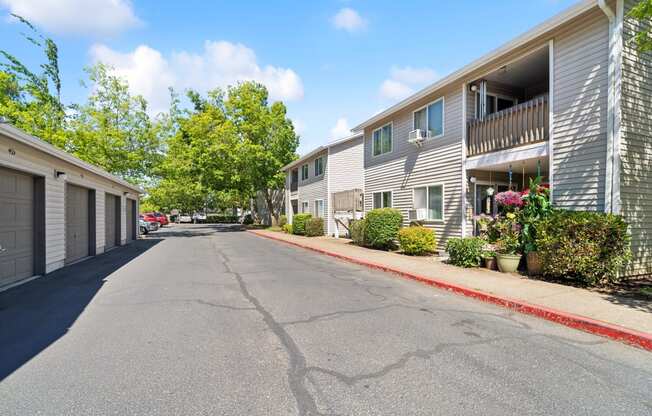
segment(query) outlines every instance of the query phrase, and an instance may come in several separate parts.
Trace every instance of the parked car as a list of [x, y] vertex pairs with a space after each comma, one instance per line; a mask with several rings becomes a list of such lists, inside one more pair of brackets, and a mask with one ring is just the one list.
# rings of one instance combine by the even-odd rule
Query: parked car
[[204, 213], [195, 213], [192, 218], [193, 222], [196, 223], [200, 223], [206, 221], [207, 217], [208, 216]]
[[141, 218], [146, 221], [149, 222], [155, 222], [158, 224], [159, 222], [156, 216], [152, 213], [143, 213], [145, 214], [141, 214]]
[[179, 223], [192, 223], [193, 221], [192, 217], [190, 215], [186, 214], [181, 214], [179, 217]]
[[140, 215], [139, 220], [139, 225], [141, 234], [148, 234], [149, 232], [153, 232], [158, 230], [160, 226], [159, 222], [158, 221], [154, 219], [148, 220], [146, 216], [144, 215]]
[[169, 223], [169, 221], [166, 215], [162, 213], [158, 212], [153, 212], [154, 216], [156, 217], [158, 221], [161, 226], [168, 225]]

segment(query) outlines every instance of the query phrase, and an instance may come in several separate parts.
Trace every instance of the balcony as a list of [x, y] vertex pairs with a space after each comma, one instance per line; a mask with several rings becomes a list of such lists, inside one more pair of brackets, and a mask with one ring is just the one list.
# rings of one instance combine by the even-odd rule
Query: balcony
[[546, 94], [498, 112], [489, 115], [482, 119], [473, 120], [468, 123], [467, 146], [467, 156], [473, 156], [516, 147], [547, 141], [549, 137], [549, 114], [548, 95]]

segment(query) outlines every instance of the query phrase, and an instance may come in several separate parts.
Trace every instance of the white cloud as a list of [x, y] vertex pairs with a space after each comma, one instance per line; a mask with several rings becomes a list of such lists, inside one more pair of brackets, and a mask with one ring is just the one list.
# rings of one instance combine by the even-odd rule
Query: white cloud
[[338, 11], [339, 12], [332, 17], [332, 23], [337, 29], [341, 29], [349, 32], [353, 32], [364, 29], [367, 25], [367, 21], [360, 16], [358, 12], [351, 8], [345, 7]]
[[337, 139], [345, 137], [351, 135], [351, 130], [349, 126], [348, 121], [345, 117], [342, 117], [337, 120], [335, 125], [331, 128], [330, 135], [331, 139]]
[[61, 34], [75, 34], [112, 35], [141, 23], [135, 14], [130, 0], [0, 0], [0, 5], [8, 9], [10, 13], [18, 15], [43, 28], [48, 31]]
[[431, 69], [427, 68], [399, 67], [394, 66], [390, 70], [390, 78], [384, 80], [381, 84], [379, 90], [381, 97], [393, 100], [400, 100], [414, 93], [415, 88], [422, 87], [435, 81], [438, 77], [437, 73]]
[[263, 67], [259, 65], [254, 51], [242, 44], [223, 41], [205, 41], [202, 53], [194, 53], [185, 51], [173, 53], [166, 57], [160, 52], [146, 45], [141, 45], [132, 51], [125, 53], [117, 52], [104, 45], [94, 45], [91, 49], [91, 56], [94, 62], [103, 62], [115, 67], [115, 73], [128, 81], [132, 92], [143, 95], [150, 103], [153, 112], [166, 110], [169, 100], [167, 88], [171, 86], [180, 91], [189, 88], [204, 92], [210, 89], [232, 85], [240, 81], [253, 80], [261, 83], [267, 87], [272, 100], [280, 100], [289, 101], [303, 99], [303, 85], [300, 77], [291, 69], [268, 65]]
[[296, 118], [292, 118], [292, 125], [293, 123], [295, 133], [301, 136], [306, 130], [306, 126], [304, 122], [300, 119]]

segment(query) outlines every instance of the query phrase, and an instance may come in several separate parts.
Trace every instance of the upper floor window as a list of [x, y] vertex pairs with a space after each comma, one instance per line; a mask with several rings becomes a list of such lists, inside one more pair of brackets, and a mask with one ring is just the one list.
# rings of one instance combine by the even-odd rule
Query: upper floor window
[[309, 175], [309, 169], [308, 164], [303, 164], [301, 170], [301, 180], [304, 181], [308, 179]]
[[413, 195], [414, 200], [413, 203], [415, 209], [420, 210], [425, 210], [427, 220], [443, 220], [444, 205], [443, 203], [444, 199], [443, 194], [444, 192], [443, 185], [433, 185], [431, 186], [427, 186], [414, 188]]
[[413, 126], [415, 130], [418, 129], [430, 132], [430, 137], [436, 137], [441, 136], [444, 132], [444, 101], [442, 97], [436, 101], [414, 112], [413, 117]]
[[384, 191], [382, 192], [377, 192], [373, 193], [373, 209], [384, 208], [392, 208], [392, 191]]
[[373, 156], [377, 156], [382, 154], [387, 153], [392, 151], [392, 124], [390, 123], [386, 125], [373, 131], [372, 136], [372, 152]]
[[324, 161], [323, 157], [321, 157], [314, 160], [314, 168], [315, 176], [319, 176], [323, 174], [324, 172]]

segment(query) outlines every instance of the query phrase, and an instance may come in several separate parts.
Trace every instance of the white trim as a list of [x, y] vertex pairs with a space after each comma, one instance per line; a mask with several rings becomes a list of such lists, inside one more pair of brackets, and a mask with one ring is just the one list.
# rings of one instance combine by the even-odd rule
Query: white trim
[[430, 131], [428, 112], [427, 108], [431, 105], [435, 104], [440, 101], [442, 102], [442, 133], [438, 135], [427, 138], [430, 139], [435, 139], [443, 137], [445, 134], [445, 95], [438, 98], [423, 106], [412, 111], [412, 130], [416, 130], [414, 114], [419, 111], [426, 109], [426, 123], [427, 125], [426, 130]]
[[0, 133], [23, 144], [78, 167], [123, 186], [139, 194], [143, 194], [144, 190], [96, 166], [81, 160], [70, 154], [34, 136], [28, 134], [8, 123], [0, 120]]
[[622, 106], [621, 102], [622, 96], [622, 73], [623, 51], [623, 34], [624, 4], [624, 0], [617, 0], [616, 7], [616, 23], [615, 32], [616, 40], [614, 45], [615, 49], [614, 98], [614, 124], [613, 147], [613, 174], [612, 197], [612, 212], [616, 214], [621, 214], [621, 183], [620, 179], [621, 171], [621, 138], [622, 132], [621, 128], [622, 114]]
[[550, 202], [553, 203], [554, 187], [554, 134], [555, 130], [554, 119], [554, 113], [555, 91], [554, 87], [555, 81], [554, 39], [550, 39], [548, 43], [549, 57], [549, 96], [548, 100], [549, 110], [549, 121], [548, 132], [549, 130], [548, 146], [549, 166], [548, 170], [549, 196]]
[[[318, 199], [315, 199], [313, 204], [315, 209], [314, 216], [319, 218], [326, 219], [326, 207], [324, 203], [324, 199], [322, 198]], [[320, 217], [318, 214], [317, 207], [317, 202], [321, 202], [322, 204], [323, 216]]]
[[461, 236], [463, 239], [466, 235], [467, 221], [467, 183], [466, 160], [467, 132], [467, 127], [468, 123], [467, 116], [467, 109], [468, 105], [467, 100], [468, 96], [467, 83], [462, 83], [462, 135], [461, 158], [462, 162], [461, 165], [461, 175], [462, 179], [461, 188], [461, 208], [462, 212], [461, 225]]
[[451, 84], [487, 64], [540, 37], [553, 30], [574, 18], [590, 10], [597, 6], [595, 0], [583, 0], [564, 11], [536, 26], [529, 31], [476, 60], [465, 66], [459, 70], [445, 77], [439, 81], [427, 87], [353, 128], [353, 131], [359, 131], [388, 117], [406, 107], [418, 101], [428, 95], [446, 86]]
[[607, 118], [606, 122], [607, 126], [607, 145], [605, 171], [605, 184], [604, 207], [605, 212], [611, 212], [612, 208], [613, 161], [614, 107], [614, 85], [615, 79], [614, 75], [615, 69], [615, 33], [614, 29], [615, 15], [612, 9], [608, 6], [604, 0], [598, 0], [598, 4], [608, 19], [608, 48], [609, 52], [608, 61]]
[[[317, 157], [311, 162], [313, 163], [314, 177], [317, 178], [323, 176], [325, 173], [324, 159], [324, 155]], [[317, 174], [317, 170], [315, 169], [316, 165], [316, 162], [321, 159], [322, 171], [320, 174]]]
[[333, 141], [324, 145], [318, 147], [309, 152], [298, 159], [284, 166], [279, 170], [284, 171], [299, 165], [303, 162], [309, 159], [313, 156], [324, 150], [344, 143], [364, 136], [362, 132], [358, 132], [358, 133], [339, 139]]
[[[372, 158], [376, 158], [385, 155], [393, 153], [394, 148], [393, 144], [394, 140], [393, 125], [393, 120], [371, 131], [371, 154]], [[374, 133], [384, 128], [389, 125], [390, 127], [390, 150], [387, 152], [377, 154], [379, 155], [374, 155]], [[381, 145], [382, 143], [382, 131], [381, 133]]]
[[[470, 157], [465, 160], [466, 169], [478, 169], [506, 163], [512, 163], [521, 160], [546, 157], [549, 151], [549, 144], [545, 142], [542, 142], [531, 145], [523, 146]], [[551, 169], [549, 166], [549, 172]]]
[[382, 193], [388, 192], [390, 193], [391, 207], [388, 207], [382, 206], [378, 208], [394, 208], [394, 191], [390, 189], [386, 189], [386, 190], [375, 191], [371, 193], [372, 205], [371, 203], [372, 209], [378, 209], [374, 207], [374, 195], [380, 192], [381, 196], [381, 203], [382, 205]]
[[436, 183], [432, 183], [423, 185], [416, 185], [412, 187], [412, 209], [417, 209], [414, 205], [415, 198], [414, 197], [414, 191], [419, 188], [426, 188], [426, 211], [430, 210], [429, 209], [428, 205], [429, 203], [429, 188], [432, 187], [441, 186], [442, 192], [442, 204], [441, 208], [442, 218], [440, 219], [435, 219], [427, 218], [424, 222], [431, 223], [441, 223], [445, 222], [445, 183], [441, 182]]
[[[301, 212], [300, 210], [299, 214], [310, 213], [310, 200], [302, 200], [301, 203]], [[308, 210], [307, 212], [303, 210], [303, 205], [304, 203], [308, 205]]]

